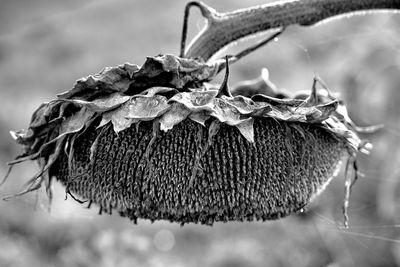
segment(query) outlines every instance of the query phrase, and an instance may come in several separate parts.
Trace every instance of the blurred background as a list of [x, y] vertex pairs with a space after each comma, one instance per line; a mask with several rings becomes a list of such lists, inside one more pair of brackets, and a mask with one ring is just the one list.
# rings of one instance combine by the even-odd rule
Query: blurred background
[[[64, 188], [54, 182], [54, 197], [50, 213], [46, 194], [42, 191], [7, 201], [0, 200], [0, 266], [238, 266], [400, 266], [400, 37], [400, 14], [379, 13], [335, 20], [310, 28], [290, 27], [278, 41], [260, 49], [231, 67], [230, 84], [257, 77], [263, 67], [268, 67], [272, 82], [289, 91], [310, 90], [314, 75], [318, 74], [333, 92], [339, 92], [348, 104], [351, 117], [360, 125], [385, 124], [385, 129], [367, 137], [375, 145], [370, 155], [360, 155], [359, 168], [363, 175], [353, 188], [350, 205], [350, 228], [346, 230], [341, 227], [343, 221], [342, 208], [344, 193], [344, 176], [342, 171], [304, 213], [277, 221], [242, 223], [217, 223], [212, 227], [192, 224], [181, 227], [177, 224], [139, 220], [137, 225], [116, 215], [98, 215], [96, 208], [88, 209], [71, 199], [64, 200]], [[9, 135], [9, 131], [27, 127], [32, 113], [42, 102], [52, 100], [56, 94], [70, 89], [76, 80], [83, 76], [96, 73], [106, 66], [113, 66], [128, 62], [141, 65], [146, 57], [164, 53], [178, 54], [185, 1], [79, 0], [0, 0], [0, 175], [4, 176], [7, 170], [6, 162], [14, 158], [21, 150]], [[39, 169], [35, 163], [24, 163], [14, 168], [6, 184], [0, 188], [0, 198], [19, 191], [23, 185]], [[204, 0], [218, 11], [229, 11], [267, 2], [263, 0], [252, 1]], [[197, 10], [191, 12], [190, 29], [191, 38], [204, 24]], [[229, 54], [249, 45], [252, 41], [238, 44]]]

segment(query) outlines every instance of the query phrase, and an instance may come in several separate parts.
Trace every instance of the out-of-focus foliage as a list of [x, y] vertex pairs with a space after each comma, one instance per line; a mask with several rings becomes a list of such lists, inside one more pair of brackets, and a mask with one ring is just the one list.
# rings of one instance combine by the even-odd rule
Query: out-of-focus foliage
[[[400, 266], [400, 164], [400, 89], [400, 14], [377, 14], [332, 21], [313, 28], [290, 27], [279, 40], [231, 66], [230, 84], [257, 77], [264, 66], [269, 68], [271, 81], [291, 92], [310, 89], [315, 71], [322, 78], [332, 91], [339, 92], [348, 103], [350, 114], [357, 123], [363, 125], [384, 123], [385, 129], [368, 138], [375, 146], [371, 154], [360, 159], [359, 168], [363, 175], [353, 189], [350, 206], [350, 230], [338, 229], [342, 219], [343, 183], [342, 174], [330, 184], [325, 192], [313, 202], [306, 213], [275, 222], [217, 224], [213, 227], [194, 225], [179, 226], [165, 222], [150, 223], [142, 220], [137, 226], [118, 216], [98, 216], [95, 209], [86, 210], [71, 199], [64, 201], [64, 189], [60, 186], [55, 186], [55, 198], [49, 214], [47, 210], [47, 200], [43, 192], [0, 203], [0, 266], [282, 266]], [[8, 134], [9, 130], [27, 127], [32, 113], [41, 103], [70, 88], [76, 79], [97, 72], [105, 66], [115, 66], [127, 62], [142, 65], [146, 56], [169, 53], [178, 54], [182, 18], [185, 1], [92, 1], [83, 3], [79, 1], [8, 1], [0, 3], [0, 162], [7, 162], [20, 152]], [[37, 166], [29, 163], [16, 168], [6, 185], [0, 188], [1, 197], [19, 190], [25, 180], [38, 171]], [[221, 12], [265, 2], [258, 0], [250, 3], [242, 1], [205, 1]], [[201, 20], [195, 16], [191, 19], [191, 34], [198, 30]], [[6, 174], [6, 167], [4, 163], [0, 168], [0, 174]]]

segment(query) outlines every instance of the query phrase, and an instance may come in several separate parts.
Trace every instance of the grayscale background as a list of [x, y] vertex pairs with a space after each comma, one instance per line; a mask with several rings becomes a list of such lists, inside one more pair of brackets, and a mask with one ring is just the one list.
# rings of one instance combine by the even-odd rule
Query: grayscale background
[[[343, 171], [309, 207], [305, 213], [277, 221], [242, 223], [217, 223], [212, 227], [192, 224], [181, 227], [177, 224], [139, 220], [137, 225], [117, 215], [97, 215], [96, 207], [87, 209], [70, 198], [64, 201], [64, 189], [58, 183], [54, 183], [55, 197], [49, 213], [45, 192], [33, 193], [8, 201], [0, 201], [0, 267], [29, 266], [97, 266], [296, 266], [400, 266], [400, 14], [381, 13], [336, 20], [311, 28], [290, 27], [277, 42], [270, 44], [232, 66], [230, 84], [257, 77], [264, 66], [270, 70], [270, 78], [277, 85], [290, 91], [310, 90], [314, 73], [318, 74], [333, 92], [339, 92], [348, 104], [351, 117], [360, 125], [384, 124], [386, 128], [367, 138], [375, 145], [372, 154], [360, 156], [359, 167], [363, 175], [353, 189], [350, 206], [350, 230], [340, 229], [343, 219], [341, 210], [344, 194]], [[9, 135], [9, 131], [27, 127], [32, 113], [42, 102], [52, 100], [56, 94], [70, 89], [78, 78], [97, 72], [106, 66], [113, 66], [128, 62], [141, 65], [146, 57], [164, 53], [178, 54], [184, 6], [187, 1], [125, 0], [104, 1], [52, 0], [0, 0], [0, 176], [5, 175], [7, 168], [6, 163], [21, 151]], [[17, 192], [38, 169], [36, 163], [24, 163], [15, 168], [6, 184], [0, 188], [0, 197]], [[228, 11], [263, 3], [267, 1], [218, 1], [204, 0], [218, 11]], [[190, 21], [190, 37], [194, 35], [203, 24], [198, 11], [194, 11]], [[246, 42], [228, 52], [233, 53], [251, 43]]]

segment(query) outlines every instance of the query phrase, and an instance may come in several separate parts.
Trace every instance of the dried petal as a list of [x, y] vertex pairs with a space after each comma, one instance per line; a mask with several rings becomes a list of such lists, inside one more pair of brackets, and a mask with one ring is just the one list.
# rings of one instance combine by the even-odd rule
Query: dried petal
[[141, 94], [146, 95], [148, 97], [152, 97], [158, 94], [166, 93], [167, 92], [171, 92], [175, 91], [177, 93], [179, 92], [175, 89], [170, 87], [165, 87], [155, 86], [157, 87], [152, 87], [143, 91]]
[[103, 93], [124, 92], [127, 91], [132, 81], [131, 80], [132, 75], [135, 70], [139, 68], [137, 65], [129, 65], [127, 62], [124, 66], [111, 67], [107, 67], [98, 73], [97, 74], [88, 76], [77, 81], [74, 87], [68, 91], [60, 94], [58, 96], [59, 99], [67, 99], [78, 98], [83, 100], [87, 100], [100, 92]]
[[254, 143], [254, 126], [253, 128], [254, 123], [254, 119], [252, 118], [248, 118], [248, 119], [236, 125], [237, 128], [240, 132], [249, 142]]
[[207, 111], [212, 112], [214, 108], [214, 100], [218, 93], [218, 91], [196, 91], [192, 92], [186, 92], [180, 93], [174, 96], [169, 100], [172, 101], [180, 103], [184, 105], [188, 108], [193, 111]]
[[173, 128], [173, 126], [181, 122], [185, 119], [187, 118], [191, 111], [185, 105], [178, 103], [172, 103], [171, 107], [167, 112], [162, 115], [159, 122], [160, 122], [160, 129], [164, 131], [167, 131]]
[[220, 122], [224, 122], [231, 126], [240, 124], [240, 123], [244, 122], [249, 118], [242, 118], [241, 113], [235, 108], [227, 103], [226, 102], [225, 100], [221, 99], [215, 99], [215, 106], [213, 111], [211, 114], [212, 116], [217, 118]]
[[189, 116], [190, 119], [204, 126], [205, 126], [205, 121], [209, 119], [210, 117], [210, 115], [205, 112], [194, 112], [196, 113], [191, 113]]
[[128, 118], [139, 119], [144, 121], [151, 120], [161, 115], [167, 111], [171, 107], [167, 102], [166, 97], [158, 95], [152, 97], [142, 96], [144, 97], [138, 96], [133, 98], [121, 107], [126, 112], [125, 117]]
[[121, 105], [133, 97], [129, 96], [123, 95], [119, 93], [112, 93], [112, 94], [95, 99], [93, 101], [89, 101], [79, 100], [77, 99], [71, 100], [71, 102], [84, 106], [93, 111], [98, 113], [102, 113], [115, 108]]
[[222, 99], [224, 99], [225, 102], [233, 106], [242, 114], [250, 114], [256, 109], [254, 101], [249, 98], [241, 96], [236, 96], [232, 98], [230, 98], [223, 96]]
[[138, 88], [142, 89], [155, 86], [163, 86], [168, 85], [175, 88], [180, 89], [184, 88], [188, 83], [199, 82], [204, 82], [212, 80], [218, 72], [220, 63], [206, 63], [198, 59], [186, 58], [181, 58], [171, 55], [161, 55], [153, 57], [148, 57], [142, 68], [131, 77], [135, 80], [135, 84]]
[[57, 139], [67, 134], [75, 133], [78, 132], [84, 128], [88, 121], [92, 118], [95, 113], [95, 112], [84, 107], [76, 113], [69, 117], [64, 121], [61, 124], [58, 131], [58, 136], [55, 138]]

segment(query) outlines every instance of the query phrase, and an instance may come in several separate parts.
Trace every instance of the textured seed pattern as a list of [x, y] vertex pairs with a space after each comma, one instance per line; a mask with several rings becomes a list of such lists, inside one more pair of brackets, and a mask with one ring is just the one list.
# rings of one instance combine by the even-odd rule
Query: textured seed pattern
[[[157, 220], [161, 219], [184, 223], [191, 222], [209, 224], [218, 221], [270, 220], [286, 216], [303, 208], [314, 194], [324, 185], [333, 174], [346, 150], [344, 142], [335, 138], [325, 130], [317, 126], [300, 123], [279, 122], [269, 118], [258, 118], [254, 122], [255, 144], [248, 142], [236, 128], [222, 123], [217, 134], [212, 137], [212, 144], [204, 151], [209, 138], [207, 129], [192, 121], [186, 120], [167, 132], [159, 132], [154, 142], [149, 146], [153, 131], [153, 122], [142, 122], [116, 134], [111, 127], [100, 129], [90, 128], [75, 140], [69, 167], [68, 156], [63, 155], [49, 172], [65, 184], [68, 190], [77, 197], [98, 204], [102, 211], [109, 212], [115, 210], [134, 221], [138, 218]], [[97, 141], [91, 161], [89, 152], [97, 136]], [[194, 168], [198, 168], [192, 184], [190, 183]], [[201, 153], [200, 161], [195, 158]]]

